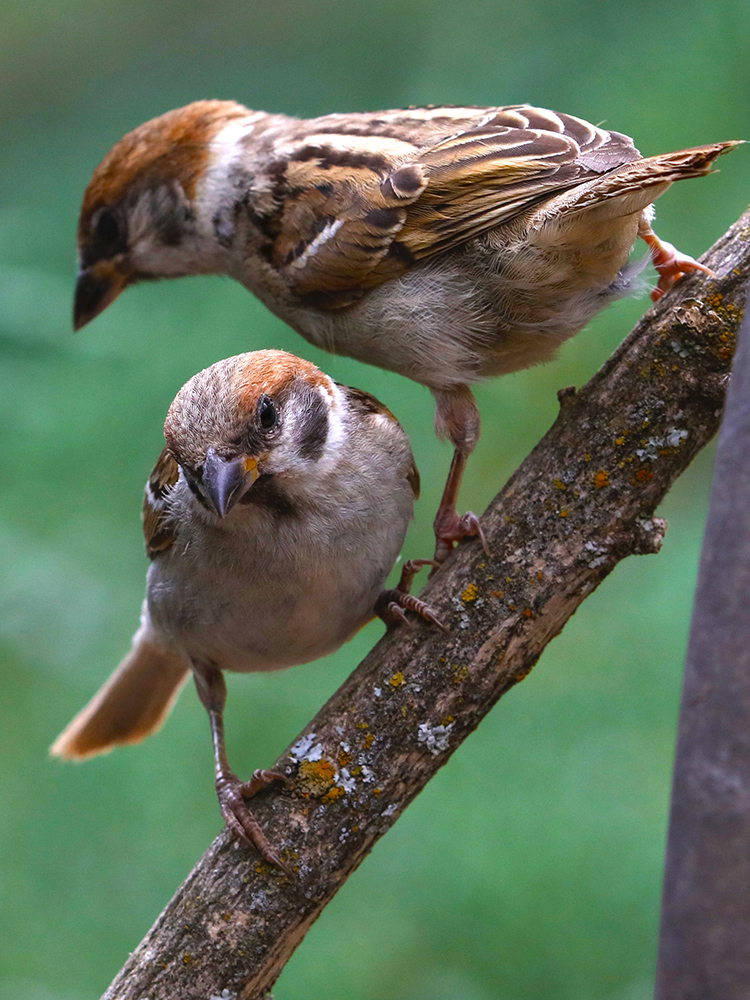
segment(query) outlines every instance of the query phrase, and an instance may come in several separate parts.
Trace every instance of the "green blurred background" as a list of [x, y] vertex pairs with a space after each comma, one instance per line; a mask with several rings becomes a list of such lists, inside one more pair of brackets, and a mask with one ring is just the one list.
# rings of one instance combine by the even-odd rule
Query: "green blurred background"
[[[706, 141], [750, 136], [750, 4], [699, 0], [564, 4], [543, 0], [381, 0], [285, 0], [262, 4], [71, 0], [30, 5], [6, 1], [0, 14], [0, 455], [0, 657], [3, 663], [0, 732], [0, 999], [79, 1000], [99, 996], [221, 825], [212, 783], [208, 725], [192, 688], [186, 689], [164, 730], [146, 743], [76, 767], [47, 759], [47, 746], [118, 662], [136, 625], [146, 566], [139, 521], [142, 487], [161, 446], [161, 423], [176, 389], [199, 368], [240, 351], [269, 346], [300, 352], [339, 380], [364, 387], [393, 407], [411, 435], [425, 488], [404, 554], [424, 556], [450, 453], [433, 436], [429, 393], [399, 377], [316, 352], [231, 281], [205, 278], [137, 287], [79, 336], [70, 327], [76, 212], [91, 171], [113, 142], [143, 120], [199, 97], [237, 98], [251, 107], [303, 115], [424, 103], [503, 104], [530, 100], [626, 131], [648, 155]], [[712, 457], [704, 453], [663, 505], [671, 524], [661, 556], [629, 560], [587, 601], [526, 682], [509, 695], [451, 760], [325, 911], [274, 990], [277, 1000], [537, 1000], [645, 1000], [651, 995], [672, 756], [682, 669]], [[466, 478], [462, 505], [481, 510], [554, 419], [557, 387], [586, 382], [649, 304], [645, 299], [618, 303], [567, 346], [556, 363], [478, 389], [485, 431]], [[379, 636], [377, 623], [328, 660], [279, 675], [229, 677], [229, 757], [242, 775], [275, 759]], [[721, 160], [721, 175], [676, 186], [659, 204], [658, 232], [687, 252], [700, 254], [746, 206], [747, 153]]]

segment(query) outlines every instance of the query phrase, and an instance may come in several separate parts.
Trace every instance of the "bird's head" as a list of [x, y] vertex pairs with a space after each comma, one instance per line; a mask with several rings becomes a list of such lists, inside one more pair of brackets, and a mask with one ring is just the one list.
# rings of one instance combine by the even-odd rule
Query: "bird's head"
[[78, 330], [109, 306], [127, 285], [143, 280], [211, 271], [211, 249], [214, 245], [196, 208], [196, 194], [210, 162], [212, 141], [229, 123], [250, 117], [249, 109], [232, 101], [197, 101], [144, 123], [120, 140], [96, 168], [84, 196], [78, 227], [79, 270], [74, 301], [74, 327]]
[[204, 508], [221, 518], [244, 499], [258, 479], [267, 485], [271, 478], [292, 485], [295, 479], [314, 477], [336, 453], [342, 427], [342, 397], [334, 382], [312, 364], [281, 350], [260, 350], [221, 361], [193, 376], [179, 392], [169, 410], [165, 424], [165, 440], [193, 494]]

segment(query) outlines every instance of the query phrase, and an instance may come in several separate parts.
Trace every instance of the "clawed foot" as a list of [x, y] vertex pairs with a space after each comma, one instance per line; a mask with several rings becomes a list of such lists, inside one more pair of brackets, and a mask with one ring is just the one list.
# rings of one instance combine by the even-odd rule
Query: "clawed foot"
[[264, 786], [275, 781], [285, 781], [287, 776], [277, 771], [259, 769], [254, 772], [250, 781], [242, 783], [232, 772], [223, 772], [216, 780], [216, 789], [223, 818], [229, 830], [247, 845], [256, 849], [266, 861], [279, 869], [291, 878], [292, 874], [275, 850], [267, 840], [254, 816], [245, 804], [244, 799], [253, 797]]
[[413, 611], [425, 620], [435, 625], [445, 633], [449, 632], [448, 628], [443, 624], [429, 605], [425, 602], [413, 596], [409, 593], [414, 576], [424, 566], [429, 565], [435, 567], [439, 565], [433, 560], [409, 560], [404, 564], [400, 581], [396, 588], [382, 591], [376, 603], [376, 614], [389, 626], [402, 622], [412, 628], [412, 624], [405, 614], [405, 610]]
[[642, 223], [639, 233], [649, 247], [654, 265], [659, 275], [659, 281], [657, 287], [652, 291], [651, 296], [652, 301], [656, 302], [668, 291], [672, 288], [676, 281], [685, 274], [694, 271], [700, 271], [710, 276], [716, 276], [713, 271], [690, 256], [679, 252], [673, 245], [660, 239], [649, 226]]
[[[490, 554], [488, 545], [478, 516], [472, 512], [468, 512], [461, 516], [454, 510], [446, 509], [440, 509], [434, 521], [434, 530], [436, 538], [436, 547], [434, 561], [438, 569], [452, 552], [454, 544], [467, 537], [478, 537], [486, 555]], [[437, 570], [433, 569], [432, 576]]]

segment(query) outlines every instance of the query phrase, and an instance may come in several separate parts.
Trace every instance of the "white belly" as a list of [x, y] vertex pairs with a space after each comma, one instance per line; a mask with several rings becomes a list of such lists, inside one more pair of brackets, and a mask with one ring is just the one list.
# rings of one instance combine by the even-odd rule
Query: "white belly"
[[303, 537], [289, 538], [286, 548], [278, 543], [278, 535], [266, 532], [235, 532], [218, 548], [211, 532], [186, 546], [180, 538], [168, 553], [156, 559], [149, 570], [147, 601], [151, 625], [159, 640], [173, 647], [194, 662], [211, 662], [223, 669], [245, 672], [279, 669], [308, 662], [335, 650], [373, 617], [375, 602], [404, 541], [407, 517], [393, 518], [382, 524], [382, 530], [348, 537], [345, 529], [333, 538], [307, 531]]

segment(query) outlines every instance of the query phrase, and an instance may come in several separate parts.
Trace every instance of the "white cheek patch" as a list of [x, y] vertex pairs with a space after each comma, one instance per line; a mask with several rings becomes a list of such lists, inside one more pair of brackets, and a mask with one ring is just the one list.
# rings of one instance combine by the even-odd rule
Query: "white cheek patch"
[[[199, 185], [195, 198], [199, 229], [204, 237], [221, 236], [221, 232], [216, 233], [216, 218], [220, 220], [219, 226], [223, 226], [225, 240], [229, 241], [233, 235], [234, 221], [234, 206], [237, 194], [232, 183], [232, 175], [239, 163], [242, 151], [242, 141], [253, 134], [255, 123], [267, 116], [265, 112], [255, 112], [245, 117], [230, 121], [209, 143], [209, 165]], [[231, 203], [226, 202], [229, 196]]]
[[334, 468], [346, 450], [347, 437], [344, 417], [346, 405], [344, 397], [340, 390], [333, 381], [329, 381], [328, 385], [320, 386], [319, 391], [328, 409], [328, 433], [323, 453], [317, 464], [318, 468], [326, 471]]

